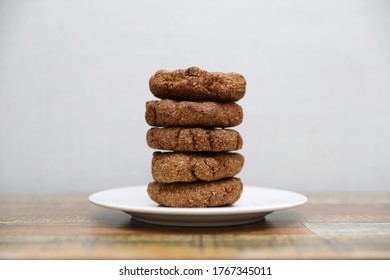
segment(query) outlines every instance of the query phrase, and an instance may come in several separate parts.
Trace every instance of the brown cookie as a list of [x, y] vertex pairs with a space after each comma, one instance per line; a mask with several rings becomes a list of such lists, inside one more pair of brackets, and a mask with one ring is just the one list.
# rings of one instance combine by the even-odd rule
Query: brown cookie
[[243, 112], [241, 106], [235, 103], [218, 103], [210, 101], [199, 102], [189, 101], [182, 101], [180, 102], [166, 99], [159, 101], [150, 101], [146, 102], [146, 110], [145, 117], [148, 124], [152, 126], [178, 126], [201, 127], [230, 127], [239, 125], [243, 119]]
[[244, 96], [246, 89], [246, 82], [244, 77], [237, 73], [208, 72], [195, 67], [189, 67], [191, 68], [171, 71], [165, 70], [159, 70], [149, 79], [149, 86], [152, 93], [157, 97], [163, 99], [186, 100], [193, 101], [204, 100], [228, 102], [237, 101]]
[[228, 178], [210, 182], [198, 181], [190, 183], [162, 183], [152, 182], [148, 184], [147, 192], [152, 200], [161, 205], [171, 207], [211, 207], [229, 205], [235, 203], [241, 195], [243, 189], [243, 185], [240, 179], [236, 178]]
[[240, 135], [237, 131], [229, 129], [214, 129], [192, 128], [171, 127], [167, 128], [152, 128], [147, 131], [147, 143], [149, 147], [156, 149], [177, 151], [198, 152], [211, 152], [234, 151], [242, 148], [243, 141]]
[[237, 153], [191, 153], [169, 152], [166, 153], [156, 152], [153, 154], [152, 165], [152, 174], [154, 181], [162, 183], [185, 182], [192, 182], [200, 180], [207, 181], [213, 181], [234, 176], [240, 172], [244, 163], [244, 157]]

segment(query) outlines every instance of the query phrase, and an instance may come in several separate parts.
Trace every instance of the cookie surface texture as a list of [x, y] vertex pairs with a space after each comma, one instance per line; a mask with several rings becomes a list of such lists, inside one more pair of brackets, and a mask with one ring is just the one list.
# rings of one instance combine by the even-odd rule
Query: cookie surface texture
[[153, 154], [152, 165], [152, 174], [154, 181], [162, 183], [185, 182], [192, 182], [200, 180], [207, 181], [213, 181], [234, 176], [240, 172], [244, 163], [244, 157], [237, 153], [191, 153], [169, 152], [166, 153], [156, 152]]
[[189, 183], [161, 183], [153, 182], [149, 183], [147, 190], [149, 197], [154, 201], [162, 206], [175, 207], [212, 207], [230, 205], [237, 201], [240, 197], [243, 189], [243, 185], [240, 179], [236, 178], [230, 178], [209, 182], [200, 181]]
[[148, 124], [152, 126], [164, 126], [169, 127], [173, 126], [202, 127], [231, 127], [239, 125], [243, 119], [243, 112], [241, 106], [233, 102], [227, 103], [220, 103], [209, 101], [200, 102], [186, 101], [175, 101], [166, 99], [159, 101], [150, 101], [146, 102], [146, 109], [145, 118]]
[[237, 131], [230, 129], [215, 129], [193, 128], [170, 127], [168, 128], [152, 128], [148, 130], [146, 138], [148, 146], [154, 149], [189, 152], [214, 152], [233, 151], [241, 149], [243, 145], [243, 141], [240, 135]]
[[226, 102], [238, 101], [244, 96], [246, 89], [246, 83], [245, 79], [241, 74], [235, 73], [207, 72], [196, 67], [189, 67], [191, 68], [170, 71], [166, 70], [159, 70], [149, 79], [149, 87], [152, 93], [157, 97], [163, 99], [184, 100], [195, 101], [204, 100]]

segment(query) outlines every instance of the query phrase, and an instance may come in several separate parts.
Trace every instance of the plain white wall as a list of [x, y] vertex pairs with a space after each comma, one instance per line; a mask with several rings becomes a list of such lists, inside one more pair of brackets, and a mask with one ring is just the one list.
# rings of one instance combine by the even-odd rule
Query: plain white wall
[[184, 68], [195, 65], [210, 71], [237, 71], [247, 78], [247, 94], [240, 103], [245, 111], [244, 123], [237, 128], [243, 135], [245, 146], [242, 152], [246, 158], [246, 165], [240, 176], [246, 184], [302, 191], [353, 190], [390, 190], [390, 2], [385, 0], [277, 1], [246, 0], [242, 1], [78, 1], [30, 1], [0, 0], [0, 193], [89, 192], [126, 185], [145, 184], [151, 180], [150, 165], [153, 150], [147, 147], [145, 137], [148, 127], [144, 119], [144, 101], [154, 99], [148, 88], [148, 79], [156, 70]]

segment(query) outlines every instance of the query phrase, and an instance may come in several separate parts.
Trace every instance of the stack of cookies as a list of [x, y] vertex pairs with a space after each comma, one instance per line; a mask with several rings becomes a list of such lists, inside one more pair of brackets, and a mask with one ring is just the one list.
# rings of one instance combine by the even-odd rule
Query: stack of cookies
[[171, 152], [154, 152], [152, 163], [152, 174], [154, 181], [149, 184], [147, 191], [151, 199], [161, 205], [171, 207], [211, 207], [229, 205], [237, 201], [242, 193], [243, 185], [240, 179], [234, 177], [243, 167], [244, 159], [241, 154], [228, 152], [240, 149], [243, 143], [240, 135], [237, 131], [225, 128], [239, 125], [243, 119], [243, 112], [241, 106], [235, 103], [244, 96], [246, 88], [246, 81], [242, 75], [235, 73], [208, 72], [195, 67], [172, 71], [162, 70], [158, 71], [150, 78], [149, 85], [151, 92], [161, 101], [150, 101], [146, 103], [146, 112], [145, 117], [148, 124], [154, 127], [147, 132], [147, 142], [150, 148], [165, 150]]

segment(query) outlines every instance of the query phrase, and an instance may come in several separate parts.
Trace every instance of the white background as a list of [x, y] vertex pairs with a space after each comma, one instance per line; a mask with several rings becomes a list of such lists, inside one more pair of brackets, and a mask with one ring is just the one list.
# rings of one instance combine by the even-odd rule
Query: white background
[[[78, 279], [90, 279], [103, 280], [110, 279], [114, 280], [131, 279], [147, 280], [154, 279], [195, 279], [199, 280], [206, 279], [256, 279], [281, 280], [288, 279], [311, 280], [326, 280], [335, 278], [360, 280], [373, 279], [380, 280], [388, 278], [388, 265], [389, 261], [385, 260], [274, 260], [157, 260], [114, 260], [1, 260], [0, 265], [1, 272], [8, 280], [33, 279], [50, 280], [54, 278], [59, 280]], [[119, 270], [126, 266], [129, 270], [154, 269], [173, 269], [177, 267], [182, 274], [185, 269], [203, 269], [203, 275], [178, 275], [174, 276], [166, 275], [153, 276], [149, 275], [119, 275]], [[233, 272], [233, 267], [247, 267], [248, 274], [235, 275], [213, 275], [215, 266], [218, 274], [221, 267], [229, 267], [228, 274]], [[255, 270], [254, 267], [265, 267], [265, 272], [270, 266], [272, 275], [249, 275], [251, 270]]]
[[126, 185], [145, 184], [151, 180], [150, 167], [153, 150], [147, 147], [145, 137], [148, 127], [144, 119], [145, 101], [154, 99], [148, 88], [149, 77], [158, 69], [177, 69], [195, 65], [210, 71], [237, 71], [247, 78], [247, 95], [240, 101], [245, 113], [244, 123], [238, 127], [245, 141], [243, 152], [247, 162], [240, 176], [246, 184], [302, 191], [317, 191], [390, 190], [390, 2], [385, 0], [277, 1], [244, 0], [240, 1], [79, 1], [28, 1], [0, 0], [0, 193], [89, 192]]

